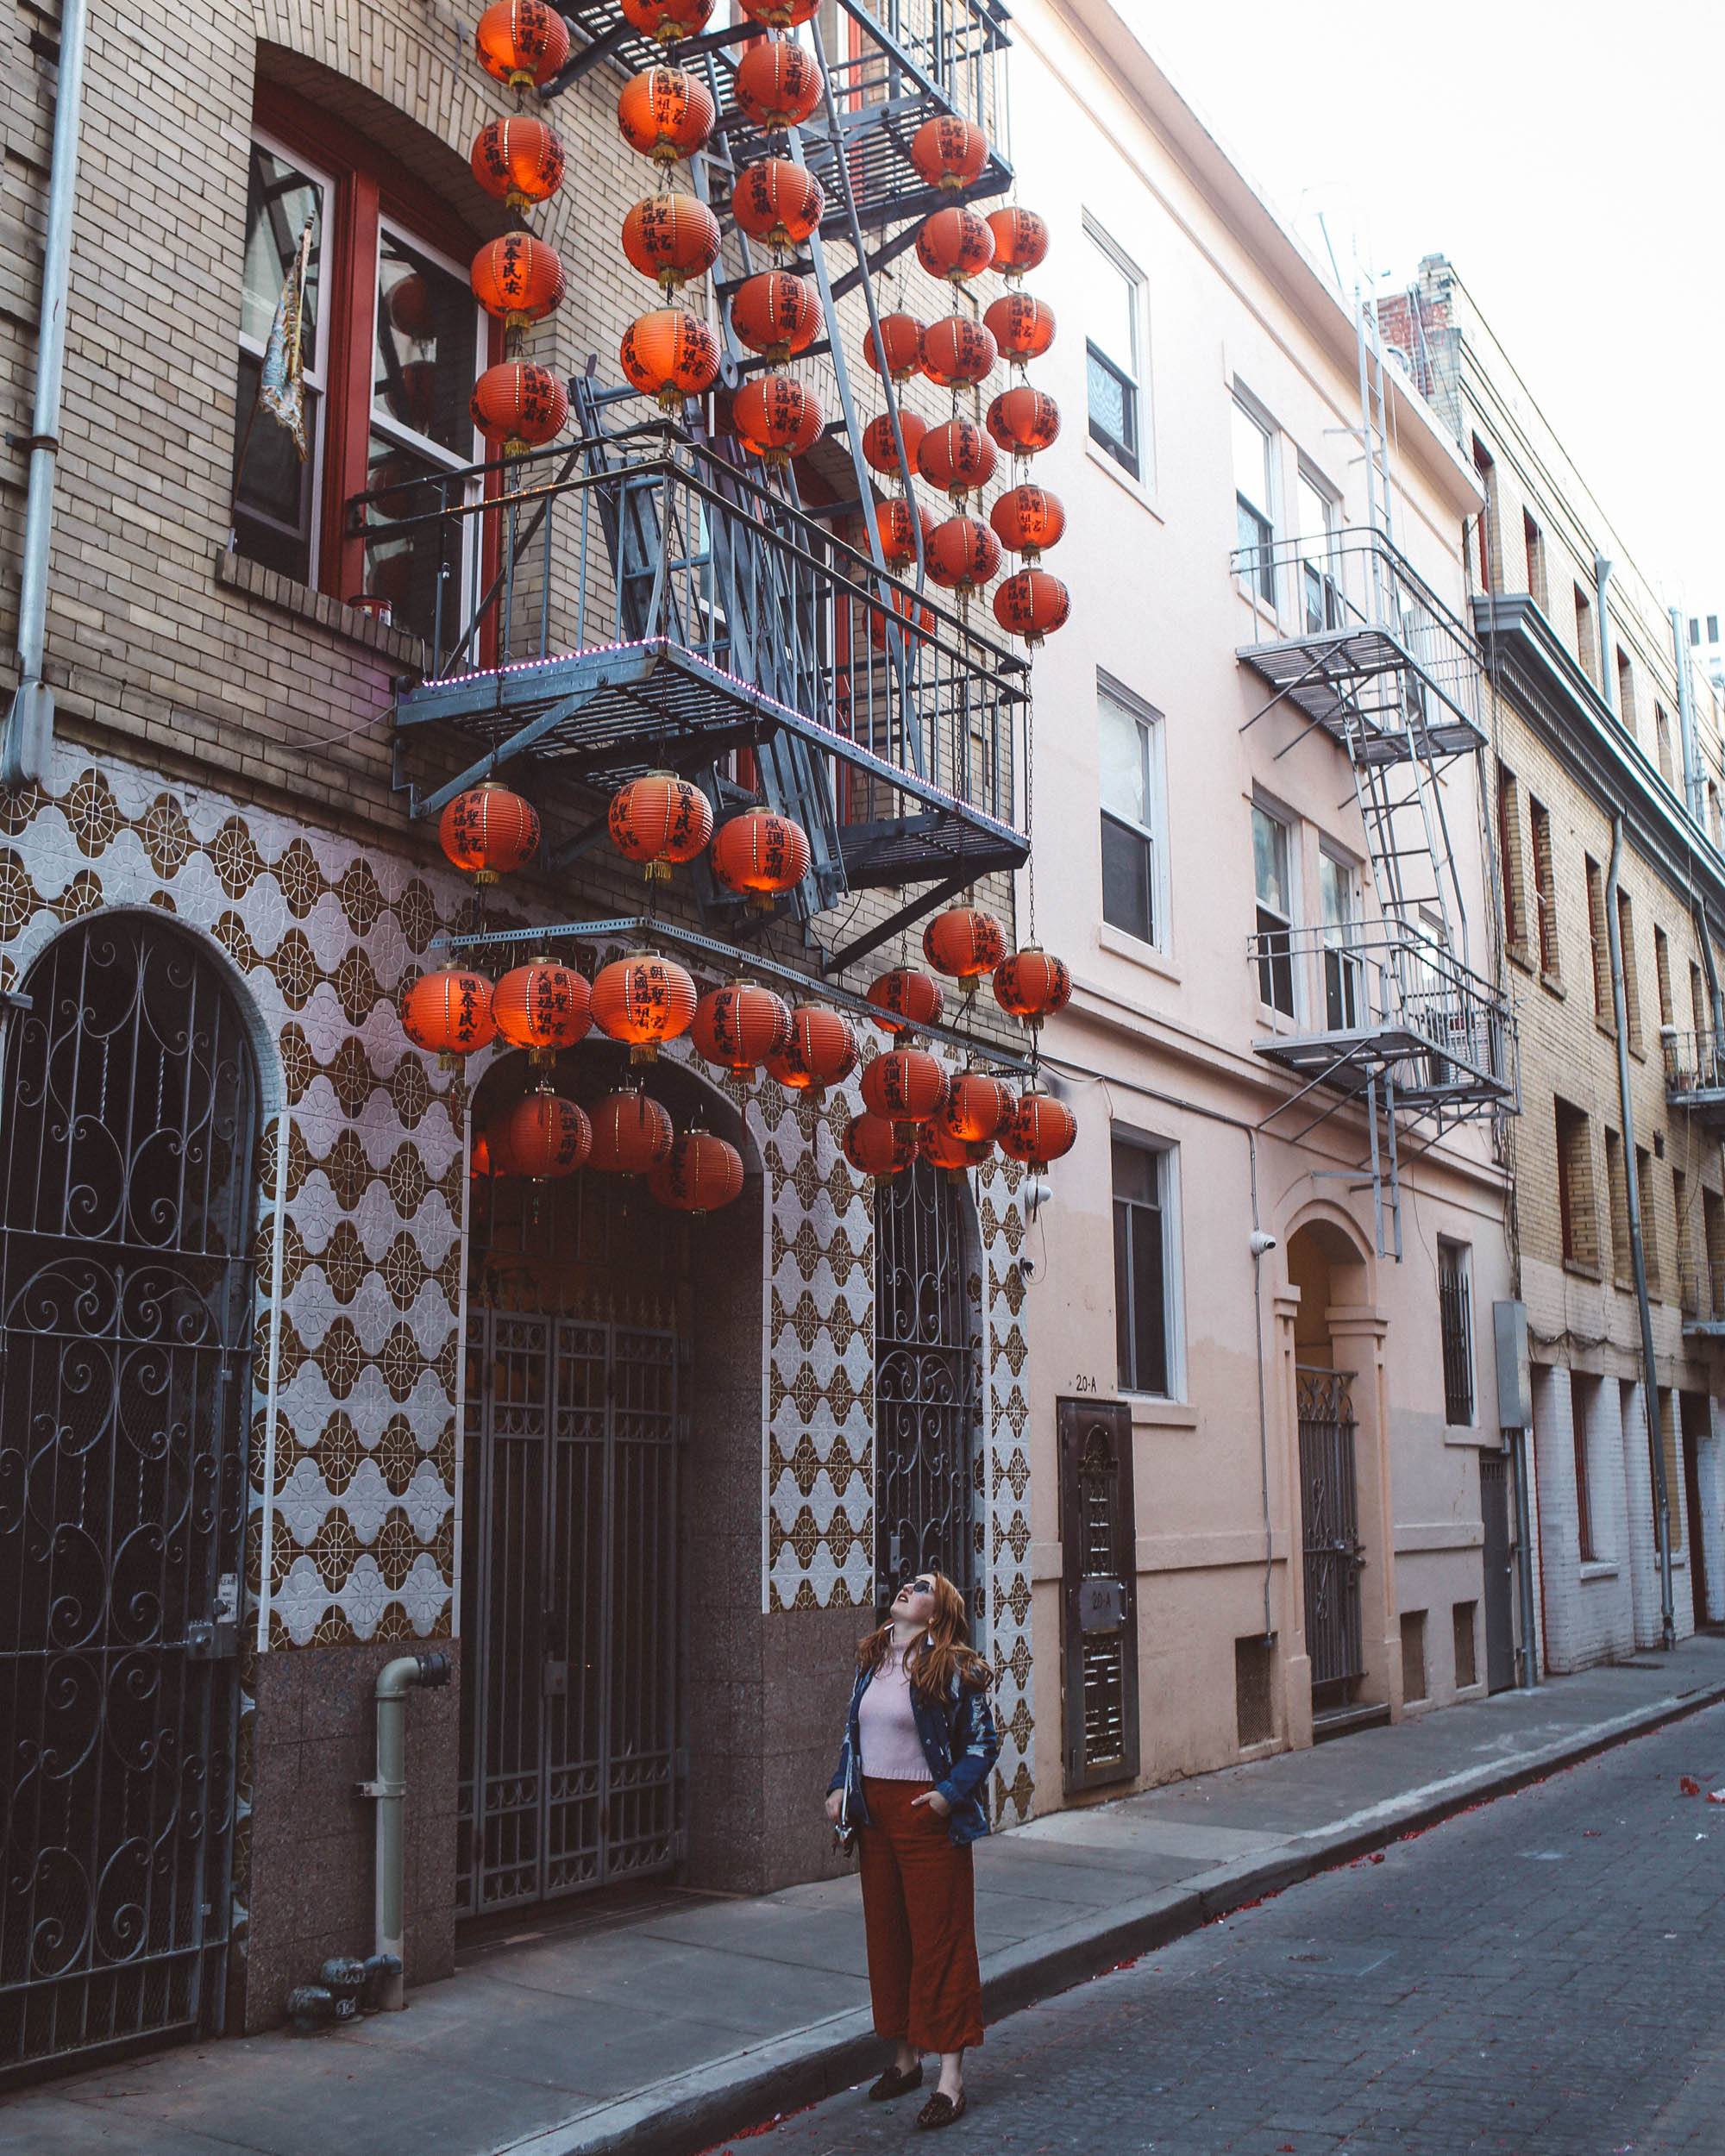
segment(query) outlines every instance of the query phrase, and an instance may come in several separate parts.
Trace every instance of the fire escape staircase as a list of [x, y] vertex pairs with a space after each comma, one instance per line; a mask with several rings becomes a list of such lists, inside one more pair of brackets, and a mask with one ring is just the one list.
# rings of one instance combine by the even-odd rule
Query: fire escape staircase
[[[923, 587], [920, 561], [901, 578], [886, 571], [871, 514], [859, 517], [862, 552], [834, 536], [833, 521], [875, 498], [842, 343], [822, 341], [838, 391], [831, 430], [848, 448], [856, 498], [812, 513], [800, 502], [794, 471], [768, 472], [703, 429], [700, 404], [641, 421], [641, 399], [587, 375], [571, 385], [575, 442], [432, 482], [437, 498], [385, 530], [434, 526], [442, 564], [432, 668], [396, 703], [396, 779], [417, 816], [432, 817], [461, 788], [514, 765], [605, 793], [649, 768], [674, 768], [706, 785], [718, 809], [757, 794], [800, 821], [811, 839], [812, 868], [793, 904], [805, 924], [857, 890], [904, 887], [904, 904], [820, 961], [829, 971], [859, 957], [983, 875], [1022, 865], [1029, 846], [1011, 819], [1026, 683], [1025, 664]], [[808, 31], [827, 77], [824, 110], [788, 145], [825, 190], [827, 215], [806, 260], [829, 321], [852, 292], [877, 323], [874, 279], [944, 197], [919, 179], [907, 154], [917, 127], [936, 113], [982, 106], [992, 56], [1006, 44], [1004, 16], [993, 0], [837, 0], [845, 52], [829, 59], [815, 24]], [[747, 23], [680, 46], [678, 63], [704, 71], [722, 119], [708, 151], [694, 161], [694, 189], [722, 214], [739, 167], [768, 150], [737, 110], [729, 85]], [[563, 7], [579, 47], [548, 97], [605, 63], [626, 74], [662, 55], [619, 20], [610, 0], [575, 0]], [[732, 337], [724, 298], [763, 263], [744, 235], [729, 231], [717, 279], [725, 385], [766, 364]], [[702, 873], [694, 881], [705, 914], [732, 932], [758, 926]], [[453, 741], [464, 751], [428, 780], [420, 743]], [[1011, 176], [997, 155], [963, 199], [1000, 192]], [[563, 866], [603, 834], [598, 812], [553, 863]], [[463, 578], [485, 585], [467, 608], [442, 603]], [[752, 758], [752, 789], [736, 780], [737, 751]]]

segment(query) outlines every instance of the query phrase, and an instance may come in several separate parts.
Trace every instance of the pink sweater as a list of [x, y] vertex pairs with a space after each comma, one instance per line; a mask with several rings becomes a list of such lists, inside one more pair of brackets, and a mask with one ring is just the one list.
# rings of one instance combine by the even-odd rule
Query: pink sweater
[[900, 1655], [890, 1649], [862, 1694], [857, 1713], [863, 1775], [869, 1778], [927, 1783], [932, 1777], [914, 1720], [908, 1677]]

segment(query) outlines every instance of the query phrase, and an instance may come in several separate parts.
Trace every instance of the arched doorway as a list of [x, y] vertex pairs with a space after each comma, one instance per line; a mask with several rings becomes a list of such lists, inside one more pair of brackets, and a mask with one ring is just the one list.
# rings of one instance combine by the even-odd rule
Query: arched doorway
[[[663, 1209], [635, 1181], [586, 1170], [540, 1189], [510, 1177], [474, 1176], [470, 1203], [461, 1613], [464, 1671], [457, 1870], [457, 1910], [473, 1917], [567, 1896], [672, 1868], [685, 1854], [683, 1648], [680, 1525], [697, 1288], [691, 1258], [704, 1225]], [[727, 1102], [663, 1057], [645, 1081], [682, 1128], [694, 1112], [737, 1143], [742, 1130]], [[628, 1081], [622, 1052], [588, 1044], [555, 1071], [557, 1090], [589, 1106]], [[474, 1131], [526, 1087], [524, 1059], [511, 1055], [488, 1069], [474, 1096]]]
[[920, 1159], [909, 1170], [875, 1184], [875, 1583], [877, 1601], [885, 1602], [911, 1571], [930, 1567], [944, 1571], [965, 1594], [974, 1639], [982, 1637], [987, 1574], [980, 1545], [982, 1518], [982, 1381], [976, 1326], [969, 1285], [975, 1263], [963, 1185]]
[[159, 913], [112, 912], [66, 930], [28, 972], [6, 1037], [0, 1133], [0, 1726], [8, 1733], [0, 1897], [0, 2078], [72, 2054], [220, 2029], [229, 1933], [238, 1693], [235, 1635], [245, 1506], [259, 1077], [241, 1014], [217, 962]]
[[1362, 1257], [1344, 1232], [1332, 1222], [1316, 1219], [1302, 1226], [1288, 1242], [1289, 1283], [1300, 1291], [1294, 1322], [1297, 1463], [1302, 1544], [1304, 1627], [1314, 1720], [1350, 1708], [1366, 1669], [1360, 1583], [1364, 1557], [1356, 1445], [1358, 1428], [1353, 1388], [1359, 1371], [1339, 1366], [1329, 1314], [1335, 1307], [1364, 1300]]

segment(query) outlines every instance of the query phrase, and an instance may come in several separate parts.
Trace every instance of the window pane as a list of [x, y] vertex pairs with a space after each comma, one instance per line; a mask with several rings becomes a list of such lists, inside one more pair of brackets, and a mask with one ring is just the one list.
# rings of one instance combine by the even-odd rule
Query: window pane
[[1133, 1312], [1133, 1389], [1160, 1394], [1167, 1392], [1167, 1349], [1163, 1252], [1163, 1225], [1160, 1207], [1134, 1205], [1130, 1209]]
[[1137, 446], [1137, 390], [1105, 357], [1092, 348], [1087, 348], [1088, 401], [1090, 436], [1135, 478], [1139, 474]]
[[1115, 1139], [1111, 1150], [1113, 1195], [1120, 1200], [1152, 1204], [1159, 1201], [1159, 1155], [1145, 1144]]
[[467, 283], [436, 266], [386, 229], [381, 233], [373, 367], [373, 404], [376, 414], [442, 447], [461, 462], [472, 461], [474, 430], [468, 404], [478, 368], [476, 306]]
[[242, 334], [261, 348], [267, 342], [282, 291], [308, 218], [313, 227], [304, 296], [304, 349], [309, 365], [316, 358], [323, 238], [323, 189], [272, 151], [255, 142], [252, 147], [242, 285]]
[[1271, 495], [1269, 475], [1270, 439], [1262, 426], [1236, 402], [1232, 404], [1234, 468], [1237, 492], [1267, 521], [1270, 517]]
[[1352, 869], [1322, 852], [1320, 856], [1320, 881], [1323, 925], [1327, 929], [1345, 929], [1352, 924], [1355, 915]]
[[1148, 828], [1151, 823], [1147, 788], [1145, 727], [1137, 716], [1102, 690], [1098, 698], [1101, 805], [1119, 818]]
[[1136, 282], [1126, 275], [1112, 255], [1091, 240], [1089, 258], [1092, 273], [1087, 314], [1087, 336], [1127, 378], [1137, 379], [1137, 329], [1138, 291]]
[[1129, 1243], [1130, 1206], [1117, 1200], [1113, 1206], [1115, 1310], [1116, 1313], [1118, 1381], [1121, 1391], [1133, 1390], [1132, 1302]]
[[[288, 431], [266, 412], [253, 417], [261, 373], [261, 360], [242, 351], [238, 361], [234, 487], [234, 518], [237, 548], [243, 556], [303, 583], [310, 580], [313, 457], [301, 462]], [[309, 386], [304, 395], [308, 443], [315, 442], [319, 399]]]
[[1153, 887], [1153, 856], [1151, 843], [1140, 831], [1126, 826], [1105, 812], [1101, 818], [1103, 918], [1110, 924], [1148, 944], [1156, 942]]
[[1253, 848], [1257, 895], [1261, 905], [1280, 916], [1283, 923], [1291, 920], [1292, 911], [1288, 870], [1288, 833], [1286, 826], [1256, 805], [1252, 810]]
[[1327, 553], [1332, 526], [1332, 506], [1327, 498], [1302, 475], [1297, 491], [1298, 536], [1304, 543], [1304, 550], [1309, 557], [1322, 558]]
[[[397, 522], [423, 517], [461, 492], [459, 486], [415, 485], [416, 480], [442, 479], [446, 467], [404, 448], [386, 434], [373, 432], [365, 491], [379, 497], [367, 505], [367, 593], [390, 601], [394, 623], [430, 641], [436, 630], [445, 650], [461, 629], [461, 580], [463, 551], [461, 542], [442, 523], [417, 524], [411, 531], [396, 534]], [[443, 597], [441, 623], [436, 608], [440, 580]]]

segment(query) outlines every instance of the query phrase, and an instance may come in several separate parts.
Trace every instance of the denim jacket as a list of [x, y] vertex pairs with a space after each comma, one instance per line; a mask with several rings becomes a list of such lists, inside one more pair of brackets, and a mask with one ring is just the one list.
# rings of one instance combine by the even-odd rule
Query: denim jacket
[[[989, 1833], [986, 1801], [986, 1780], [1000, 1748], [985, 1689], [957, 1684], [943, 1702], [927, 1702], [913, 1685], [911, 1698], [915, 1723], [934, 1787], [951, 1807], [947, 1822], [950, 1840], [963, 1846]], [[859, 1722], [860, 1702], [874, 1672], [859, 1669], [853, 1689], [838, 1763], [827, 1791], [846, 1790], [845, 1818], [852, 1827], [870, 1825], [863, 1796]]]

